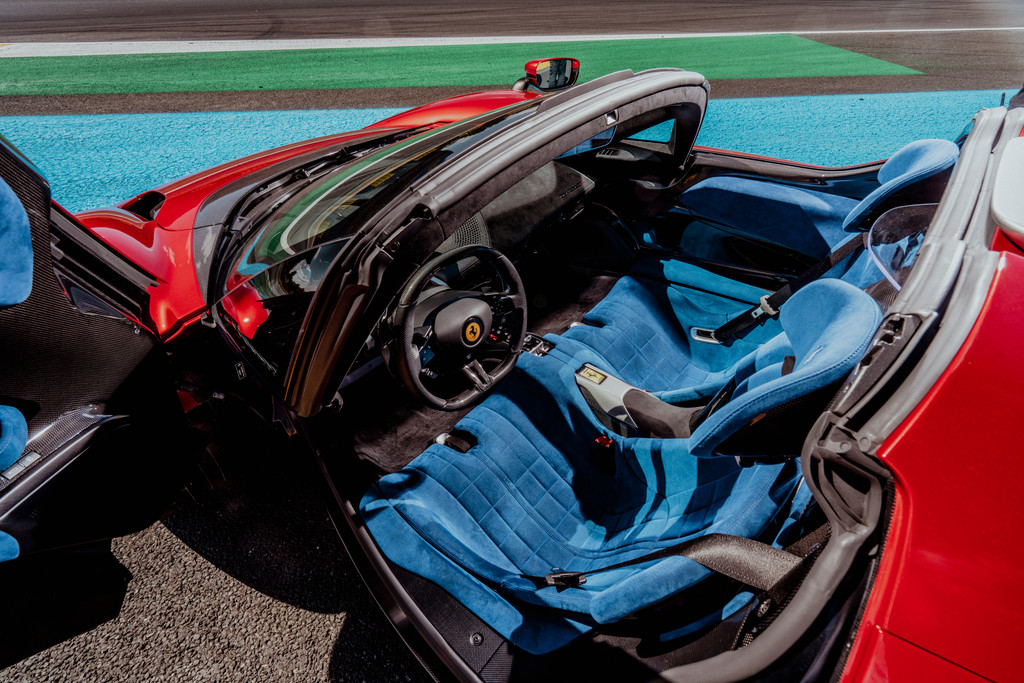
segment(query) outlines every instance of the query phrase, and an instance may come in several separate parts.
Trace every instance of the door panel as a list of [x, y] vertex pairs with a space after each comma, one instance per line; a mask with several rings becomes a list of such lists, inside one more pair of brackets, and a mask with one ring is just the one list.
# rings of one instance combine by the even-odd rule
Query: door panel
[[109, 249], [58, 206], [51, 204], [48, 185], [32, 166], [0, 137], [0, 176], [17, 195], [30, 220], [33, 267], [31, 292], [24, 302], [0, 308], [0, 404], [18, 409], [28, 422], [27, 447], [18, 459], [0, 473], [0, 531], [17, 540], [16, 559], [0, 562], [0, 588], [4, 589], [4, 619], [0, 624], [0, 665], [8, 664], [116, 616], [123, 601], [129, 574], [110, 553], [110, 538], [143, 529], [158, 518], [181, 489], [203, 447], [186, 425], [163, 350], [144, 319], [152, 277]]

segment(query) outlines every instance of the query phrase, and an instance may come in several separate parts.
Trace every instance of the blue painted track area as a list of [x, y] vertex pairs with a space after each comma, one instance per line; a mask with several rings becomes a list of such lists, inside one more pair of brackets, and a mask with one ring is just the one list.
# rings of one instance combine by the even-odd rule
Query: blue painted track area
[[980, 109], [999, 106], [1003, 94], [1008, 98], [1014, 93], [998, 90], [753, 98], [745, 99], [711, 100], [697, 144], [827, 166], [840, 166], [886, 159], [908, 142], [929, 138], [954, 139]]
[[[41, 168], [50, 181], [55, 199], [72, 212], [116, 204], [161, 184], [258, 151], [327, 134], [360, 128], [401, 111], [397, 109], [344, 110], [0, 117], [0, 132]], [[711, 100], [698, 144], [822, 165], [846, 165], [886, 158], [908, 141], [925, 138], [954, 138], [980, 108], [998, 106], [1003, 91], [935, 92]]]

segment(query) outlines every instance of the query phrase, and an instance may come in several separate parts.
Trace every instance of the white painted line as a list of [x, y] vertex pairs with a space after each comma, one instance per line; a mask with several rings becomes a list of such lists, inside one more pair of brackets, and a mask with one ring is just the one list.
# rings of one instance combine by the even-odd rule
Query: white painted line
[[0, 57], [54, 57], [108, 55], [287, 50], [409, 47], [526, 43], [550, 43], [588, 41], [609, 41], [723, 37], [745, 37], [788, 34], [804, 36], [889, 33], [894, 34], [929, 33], [1003, 32], [1024, 31], [1023, 27], [886, 29], [774, 32], [682, 33], [647, 34], [605, 34], [543, 36], [459, 37], [417, 38], [260, 40], [84, 42], [52, 43], [22, 43], [0, 44]]

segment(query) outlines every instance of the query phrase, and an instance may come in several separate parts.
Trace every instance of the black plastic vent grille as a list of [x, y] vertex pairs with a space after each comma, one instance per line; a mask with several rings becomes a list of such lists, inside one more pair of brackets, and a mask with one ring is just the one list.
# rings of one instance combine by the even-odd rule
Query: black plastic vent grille
[[[149, 296], [147, 286], [155, 282], [151, 275], [132, 267], [126, 262], [120, 264], [120, 270], [110, 266], [118, 260], [114, 254], [103, 253], [108, 249], [69, 217], [55, 211], [51, 216], [51, 256], [63, 292], [70, 295], [75, 290], [81, 290], [103, 301], [108, 306], [141, 322], [149, 329], [155, 329], [149, 310]], [[81, 310], [82, 304], [72, 295], [72, 300]], [[135, 279], [127, 277], [121, 271], [128, 271]]]

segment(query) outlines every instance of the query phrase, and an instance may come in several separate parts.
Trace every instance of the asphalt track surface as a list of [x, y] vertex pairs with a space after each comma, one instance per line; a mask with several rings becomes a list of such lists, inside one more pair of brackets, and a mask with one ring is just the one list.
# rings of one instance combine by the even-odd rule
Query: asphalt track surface
[[[580, 81], [626, 68], [636, 71], [661, 67], [686, 67], [714, 80], [895, 75], [916, 75], [916, 70], [791, 34], [566, 41], [550, 45], [534, 42], [468, 44], [325, 47], [286, 49], [259, 49], [261, 41], [215, 42], [233, 49], [206, 52], [205, 43], [179, 42], [169, 44], [183, 51], [140, 54], [64, 55], [19, 57], [6, 55], [0, 62], [0, 82], [6, 95], [130, 94], [160, 92], [202, 92], [305, 89], [340, 90], [363, 89], [367, 84], [390, 89], [447, 86], [474, 88], [513, 80], [521, 68], [522, 55], [555, 49], [581, 60]], [[141, 46], [159, 46], [167, 43], [149, 42]], [[74, 51], [77, 44], [58, 44]], [[203, 45], [202, 52], [187, 48]]]
[[[1016, 0], [905, 0], [897, 2], [850, 0], [813, 4], [788, 0], [769, 2], [753, 0], [601, 0], [563, 4], [554, 10], [549, 2], [489, 0], [429, 3], [410, 0], [383, 2], [376, 0], [300, 0], [283, 4], [277, 0], [157, 0], [80, 2], [76, 0], [6, 0], [0, 4], [0, 43], [37, 41], [189, 40], [515, 36], [626, 33], [665, 34], [669, 33], [812, 32], [813, 40], [922, 71], [912, 79], [884, 75], [813, 78], [719, 79], [713, 83], [712, 98], [988, 89], [1010, 87], [1024, 80], [1024, 31], [965, 31], [961, 29], [1024, 29], [1024, 4]], [[427, 87], [344, 89], [225, 91], [213, 93], [139, 93], [130, 98], [110, 94], [80, 95], [73, 98], [10, 94], [0, 99], [0, 114], [114, 113], [188, 111], [219, 111], [413, 106], [473, 89], [465, 86], [434, 84]], [[504, 80], [485, 85], [508, 86]]]
[[[256, 453], [230, 449], [205, 463], [204, 476], [160, 524], [114, 543], [115, 553], [135, 575], [121, 617], [0, 673], [0, 680], [35, 681], [210, 680], [215, 681], [425, 680], [421, 672], [360, 583], [318, 500], [320, 485], [291, 455], [266, 449]], [[6, 0], [0, 6], [0, 42], [427, 36], [493, 36], [614, 32], [636, 32], [831, 31], [813, 36], [816, 41], [915, 69], [922, 75], [723, 80], [712, 83], [713, 98], [1016, 88], [1024, 77], [1024, 35], [1021, 31], [964, 32], [951, 29], [1024, 26], [1024, 2], [878, 2], [867, 0], [828, 3], [724, 1], [563, 3], [560, 10], [547, 2], [422, 3], [408, 0], [327, 2], [250, 0], [147, 0], [134, 3]], [[420, 88], [147, 94], [0, 97], [0, 114], [185, 112], [292, 109], [298, 92], [305, 108], [403, 107], [464, 91], [463, 87], [433, 86]], [[925, 27], [935, 32], [896, 33]]]
[[[1024, 29], [996, 31], [935, 31], [908, 33], [829, 33], [812, 35], [815, 42], [899, 65], [920, 72], [912, 76], [877, 74], [713, 79], [711, 98], [726, 98], [866, 93], [949, 91], [1016, 88], [1024, 81]], [[330, 89], [256, 88], [210, 92], [133, 92], [129, 98], [122, 94], [77, 94], [73, 96], [30, 94], [6, 94], [0, 97], [0, 115], [80, 114], [273, 110], [408, 107], [475, 90], [507, 87], [517, 74], [510, 67], [508, 80], [470, 86], [446, 84], [443, 77], [427, 87], [377, 87]], [[3, 33], [5, 25], [0, 20], [0, 42], [12, 39]]]
[[1024, 26], [1024, 4], [1014, 0], [907, 0], [892, 2], [873, 0], [836, 0], [814, 3], [798, 0], [687, 0], [611, 0], [555, 2], [548, 0], [485, 0], [465, 1], [379, 0], [137, 0], [131, 3], [118, 0], [5, 0], [0, 9], [0, 41], [80, 41], [272, 38], [433, 36], [493, 36], [618, 33], [744, 32], [749, 31], [789, 33], [807, 31], [933, 29]]

